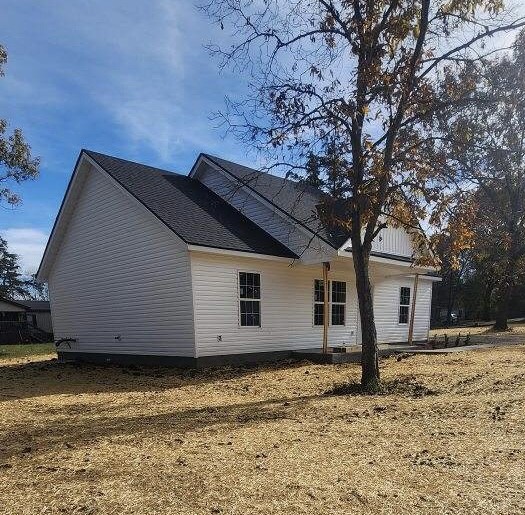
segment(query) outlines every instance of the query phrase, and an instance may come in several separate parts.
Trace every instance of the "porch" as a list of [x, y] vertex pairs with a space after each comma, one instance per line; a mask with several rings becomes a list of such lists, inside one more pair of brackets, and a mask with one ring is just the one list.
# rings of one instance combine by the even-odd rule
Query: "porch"
[[[294, 358], [307, 360], [317, 363], [329, 364], [354, 363], [361, 361], [361, 345], [350, 345], [340, 349], [328, 348], [327, 352], [323, 354], [323, 350], [319, 348], [303, 349], [291, 352]], [[422, 346], [403, 344], [378, 344], [378, 353], [380, 357], [387, 357], [396, 354], [407, 352], [419, 351]]]

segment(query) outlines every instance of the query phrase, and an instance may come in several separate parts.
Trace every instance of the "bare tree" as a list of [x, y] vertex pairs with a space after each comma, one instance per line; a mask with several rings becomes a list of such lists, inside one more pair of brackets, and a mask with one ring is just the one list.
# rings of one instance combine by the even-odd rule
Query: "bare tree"
[[[448, 107], [482, 101], [477, 95], [472, 65], [494, 49], [484, 48], [484, 43], [494, 35], [515, 29], [525, 24], [525, 19], [512, 19], [499, 0], [442, 1], [320, 0], [215, 0], [203, 7], [210, 17], [223, 28], [232, 27], [234, 44], [228, 48], [210, 47], [223, 64], [250, 76], [249, 95], [240, 102], [229, 100], [223, 118], [229, 129], [249, 144], [265, 151], [272, 148], [271, 157], [295, 173], [300, 173], [309, 156], [321, 154], [329, 141], [338, 156], [337, 168], [338, 182], [337, 196], [327, 195], [323, 212], [330, 222], [348, 230], [351, 238], [362, 333], [362, 387], [368, 391], [380, 388], [376, 334], [369, 268], [369, 260], [373, 241], [387, 224], [418, 230], [420, 219], [430, 218], [436, 224], [443, 218], [451, 198], [448, 188], [451, 180], [442, 167], [446, 160], [435, 143], [434, 117]], [[320, 186], [329, 184], [325, 176]]]

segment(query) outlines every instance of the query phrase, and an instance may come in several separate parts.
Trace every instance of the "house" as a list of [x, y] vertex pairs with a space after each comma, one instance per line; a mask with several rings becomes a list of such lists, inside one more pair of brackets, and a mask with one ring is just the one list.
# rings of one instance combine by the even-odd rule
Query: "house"
[[23, 300], [12, 300], [4, 298], [0, 298], [0, 343], [7, 344], [20, 343], [34, 341], [51, 341], [53, 332], [49, 301]]
[[[82, 149], [37, 274], [39, 280], [48, 282], [55, 337], [69, 339], [59, 347], [60, 358], [102, 361], [148, 361], [190, 366], [249, 360], [260, 360], [289, 355], [293, 350], [319, 348], [324, 344], [324, 273], [328, 274], [328, 321], [326, 331], [328, 346], [360, 345], [360, 331], [351, 246], [347, 238], [324, 227], [317, 214], [320, 192], [297, 183], [202, 153], [187, 176]], [[400, 228], [384, 228], [374, 247], [370, 264], [378, 338], [383, 343], [406, 342], [411, 324], [415, 341], [428, 337], [433, 276], [430, 269], [413, 266], [415, 247], [410, 234]], [[411, 316], [417, 283], [417, 292], [413, 321]]]

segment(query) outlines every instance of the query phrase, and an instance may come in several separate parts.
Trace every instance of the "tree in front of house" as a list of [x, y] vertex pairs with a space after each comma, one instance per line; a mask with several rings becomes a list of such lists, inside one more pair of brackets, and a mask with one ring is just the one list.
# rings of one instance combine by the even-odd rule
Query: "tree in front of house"
[[[290, 0], [214, 0], [205, 7], [206, 13], [222, 27], [232, 26], [235, 42], [227, 48], [210, 47], [212, 52], [220, 56], [224, 65], [248, 72], [251, 79], [248, 96], [240, 102], [229, 101], [222, 117], [228, 128], [244, 140], [264, 151], [273, 150], [270, 155], [296, 173], [309, 161], [308, 180], [325, 186], [326, 197], [321, 210], [328, 223], [346, 230], [351, 239], [362, 334], [362, 388], [375, 391], [380, 385], [376, 331], [369, 266], [372, 243], [386, 225], [401, 226], [414, 231], [420, 246], [426, 245], [419, 229], [419, 220], [427, 218], [434, 224], [442, 223], [452, 198], [448, 189], [451, 178], [444, 173], [445, 158], [435, 140], [435, 117], [452, 105], [463, 106], [477, 101], [474, 63], [483, 53], [483, 42], [495, 34], [525, 25], [524, 19], [511, 22], [500, 0], [441, 1]], [[319, 165], [330, 155], [338, 157], [329, 167]], [[338, 187], [335, 199], [329, 187], [332, 183]], [[316, 169], [321, 175], [316, 178], [311, 175]]]
[[448, 157], [448, 163], [464, 189], [472, 188], [471, 200], [476, 207], [471, 223], [473, 228], [474, 239], [472, 252], [480, 267], [485, 269], [488, 284], [492, 287], [496, 310], [495, 329], [507, 330], [510, 304], [515, 288], [525, 277], [525, 30], [515, 40], [512, 54], [492, 61], [479, 70], [477, 82], [479, 90], [488, 101], [478, 104], [472, 104], [444, 122], [448, 129], [444, 144]]

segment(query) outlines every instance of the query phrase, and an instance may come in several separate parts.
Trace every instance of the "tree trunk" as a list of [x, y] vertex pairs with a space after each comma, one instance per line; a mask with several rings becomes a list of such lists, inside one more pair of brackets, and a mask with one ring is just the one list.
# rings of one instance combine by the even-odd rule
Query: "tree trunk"
[[445, 325], [448, 328], [451, 324], [452, 318], [453, 302], [454, 304], [453, 295], [453, 282], [454, 274], [450, 270], [448, 280], [448, 290], [447, 307], [447, 311]]
[[504, 331], [508, 330], [508, 322], [510, 302], [513, 290], [513, 284], [511, 278], [504, 278], [505, 283], [502, 287], [499, 293], [498, 298], [496, 312], [496, 321], [494, 327], [495, 330]]
[[489, 281], [488, 281], [484, 290], [484, 295], [482, 301], [481, 318], [483, 321], [487, 321], [491, 319], [491, 298], [492, 292], [494, 288], [493, 284]]
[[361, 360], [362, 368], [362, 374], [361, 383], [363, 390], [374, 392], [380, 388], [380, 379], [378, 359], [377, 336], [374, 315], [372, 293], [371, 285], [369, 275], [369, 263], [368, 256], [363, 249], [353, 245], [352, 251], [353, 255], [354, 268], [356, 277], [356, 285], [360, 315], [362, 343], [362, 356]]
[[518, 243], [516, 239], [515, 233], [512, 233], [511, 245], [509, 258], [502, 277], [497, 298], [496, 315], [496, 321], [494, 327], [494, 329], [502, 331], [508, 330], [508, 322], [510, 303], [514, 288], [516, 272], [516, 267], [518, 260], [518, 255], [517, 251]]

